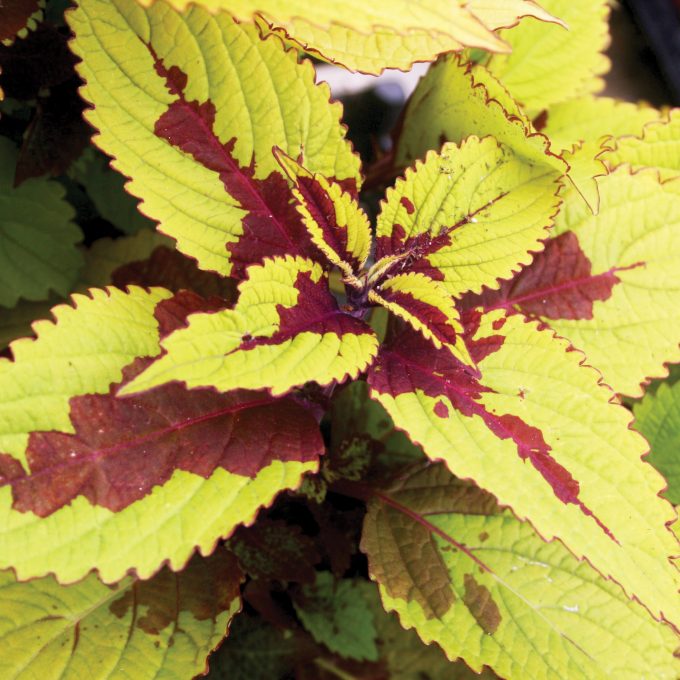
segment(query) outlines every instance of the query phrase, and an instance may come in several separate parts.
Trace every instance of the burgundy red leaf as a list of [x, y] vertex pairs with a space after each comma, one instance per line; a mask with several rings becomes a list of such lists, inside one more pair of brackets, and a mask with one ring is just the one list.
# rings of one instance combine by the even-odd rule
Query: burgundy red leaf
[[[224, 277], [214, 272], [200, 270], [196, 265], [195, 261], [168, 247], [158, 246], [147, 259], [126, 264], [115, 270], [112, 275], [112, 284], [122, 288], [129, 285], [136, 285], [144, 287], [160, 286], [175, 292], [182, 290], [191, 291], [205, 298], [217, 297], [224, 301], [223, 307], [234, 303], [237, 296], [236, 283], [233, 279]], [[212, 311], [206, 309], [193, 311]]]

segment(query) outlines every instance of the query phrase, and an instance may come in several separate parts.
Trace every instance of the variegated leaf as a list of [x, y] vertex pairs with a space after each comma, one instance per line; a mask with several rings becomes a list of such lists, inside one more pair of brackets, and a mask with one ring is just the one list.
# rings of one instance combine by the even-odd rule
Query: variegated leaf
[[298, 63], [296, 55], [283, 49], [278, 39], [262, 40], [255, 26], [236, 23], [227, 13], [214, 16], [195, 6], [182, 16], [161, 0], [145, 11], [133, 0], [83, 0], [68, 18], [75, 35], [72, 48], [82, 60], [78, 70], [86, 83], [80, 94], [95, 107], [87, 112], [88, 121], [100, 131], [94, 141], [114, 159], [113, 166], [131, 179], [127, 186], [131, 193], [142, 199], [141, 211], [159, 222], [159, 229], [177, 240], [179, 250], [197, 260], [201, 268], [242, 276], [247, 265], [275, 254], [307, 252], [311, 247], [271, 148], [276, 145], [294, 157], [302, 154], [307, 168], [355, 187], [359, 183], [358, 161], [344, 137], [339, 104], [330, 104], [328, 87], [315, 84], [312, 64]]
[[104, 582], [115, 582], [133, 569], [140, 578], [149, 578], [165, 562], [174, 570], [181, 569], [197, 548], [207, 555], [240, 524], [252, 522], [260, 506], [270, 504], [279, 491], [299, 486], [303, 473], [316, 470], [323, 443], [315, 418], [292, 400], [277, 400], [266, 394], [241, 391], [220, 394], [213, 390], [187, 390], [175, 384], [130, 398], [116, 398], [123, 367], [139, 357], [125, 372], [126, 379], [143, 369], [160, 350], [159, 338], [185, 323], [188, 312], [218, 308], [224, 303], [218, 298], [205, 301], [188, 291], [169, 298], [169, 292], [156, 289], [150, 294], [133, 287], [130, 293], [93, 291], [93, 299], [79, 300], [78, 308], [56, 307], [56, 324], [41, 322], [35, 325], [38, 338], [11, 343], [15, 361], [0, 363], [5, 390], [0, 401], [0, 568], [13, 567], [21, 580], [54, 573], [62, 584], [74, 582], [95, 568]]
[[629, 430], [630, 413], [612, 402], [612, 393], [599, 382], [599, 373], [582, 365], [583, 356], [554, 334], [519, 316], [506, 316], [501, 310], [482, 315], [475, 311], [466, 315], [466, 342], [479, 371], [475, 373], [443, 350], [436, 350], [410, 329], [394, 336], [368, 374], [373, 397], [380, 401], [394, 420], [431, 459], [444, 460], [454, 475], [475, 481], [521, 518], [529, 520], [547, 541], [557, 536], [578, 558], [584, 557], [605, 576], [620, 582], [627, 594], [643, 603], [655, 616], [676, 623], [680, 618], [676, 594], [680, 577], [669, 558], [677, 553], [677, 541], [666, 528], [674, 516], [672, 507], [657, 496], [664, 483], [656, 471], [639, 459], [647, 448], [643, 439]]
[[208, 558], [194, 557], [183, 571], [176, 575], [166, 567], [149, 581], [128, 577], [116, 585], [104, 585], [92, 574], [77, 584], [62, 587], [51, 576], [24, 583], [17, 582], [10, 572], [0, 573], [0, 668], [1, 677], [23, 680], [38, 677], [48, 680], [79, 680], [85, 677], [92, 680], [133, 676], [139, 680], [156, 680], [160, 678], [191, 677], [205, 672], [207, 655], [222, 641], [232, 618], [241, 607], [239, 586], [242, 576], [234, 560], [223, 549]]
[[606, 582], [586, 563], [577, 561], [560, 542], [544, 543], [528, 524], [519, 522], [509, 511], [501, 512], [491, 497], [469, 483], [456, 479], [441, 465], [413, 468], [388, 490], [376, 494], [365, 521], [361, 548], [368, 554], [370, 575], [378, 582], [384, 607], [397, 612], [403, 626], [415, 629], [425, 643], [437, 642], [452, 661], [461, 656], [477, 673], [486, 665], [508, 680], [567, 678], [571, 680], [661, 678], [672, 680], [677, 677], [678, 661], [674, 656], [678, 638], [670, 628], [653, 621], [642, 606], [629, 600], [614, 583]]
[[377, 223], [377, 258], [395, 257], [396, 261], [388, 270], [391, 275], [405, 271], [422, 273], [438, 281], [449, 294], [458, 297], [469, 291], [480, 291], [484, 285], [492, 288], [531, 260], [531, 252], [540, 250], [559, 204], [557, 176], [547, 165], [534, 163], [493, 139], [471, 137], [459, 146], [447, 143], [439, 154], [431, 152], [389, 190]]

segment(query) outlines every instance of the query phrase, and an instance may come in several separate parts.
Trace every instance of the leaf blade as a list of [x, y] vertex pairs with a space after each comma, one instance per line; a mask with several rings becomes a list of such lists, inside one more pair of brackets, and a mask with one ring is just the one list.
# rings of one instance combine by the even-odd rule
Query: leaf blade
[[[482, 374], [479, 380], [442, 354], [405, 335], [396, 340], [369, 374], [371, 393], [430, 458], [441, 459], [460, 477], [474, 480], [522, 519], [528, 519], [546, 541], [558, 536], [577, 557], [586, 557], [600, 572], [621, 584], [630, 597], [636, 597], [656, 615], [672, 621], [679, 616], [672, 603], [679, 576], [669, 560], [676, 550], [676, 541], [666, 527], [673, 521], [672, 508], [657, 497], [663, 482], [655, 471], [640, 461], [646, 443], [629, 431], [627, 411], [610, 403], [611, 393], [599, 384], [596, 372], [582, 365], [582, 359], [553, 334], [515, 316], [506, 317], [501, 311], [474, 318], [467, 345]], [[650, 589], [649, 570], [659, 571]], [[565, 405], [566, 388], [572, 399]], [[621, 503], [628, 508], [623, 520]]]

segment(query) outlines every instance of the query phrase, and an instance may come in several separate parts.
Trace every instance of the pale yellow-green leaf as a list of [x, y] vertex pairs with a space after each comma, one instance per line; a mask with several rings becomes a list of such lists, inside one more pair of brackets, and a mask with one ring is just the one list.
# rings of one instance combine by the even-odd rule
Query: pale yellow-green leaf
[[585, 96], [552, 106], [548, 112], [546, 124], [542, 130], [550, 139], [553, 150], [561, 154], [570, 165], [569, 177], [596, 214], [599, 209], [599, 194], [596, 178], [607, 173], [607, 169], [603, 159], [611, 136], [617, 137], [623, 135], [640, 134], [645, 124], [659, 119], [659, 112], [649, 106], [637, 105], [605, 97]]
[[[460, 50], [469, 43], [461, 36], [454, 37], [445, 30], [441, 24], [426, 31], [421, 27], [401, 31], [387, 26], [392, 17], [392, 6], [384, 8], [384, 23], [375, 26], [366, 32], [357, 31], [353, 26], [340, 23], [325, 25], [316, 24], [307, 13], [300, 17], [295, 17], [286, 22], [284, 27], [262, 20], [265, 30], [275, 32], [291, 43], [321, 59], [343, 66], [350, 70], [379, 75], [385, 68], [409, 69], [414, 62], [431, 61], [440, 53]], [[532, 2], [524, 0], [500, 1], [474, 0], [465, 4], [466, 8], [491, 30], [516, 24], [523, 17], [530, 16], [553, 22], [557, 20]], [[504, 49], [501, 44], [496, 49]]]
[[680, 362], [680, 261], [677, 255], [677, 235], [680, 228], [680, 180], [659, 183], [656, 171], [650, 170], [631, 175], [629, 168], [623, 167], [599, 180], [601, 207], [599, 215], [593, 216], [573, 192], [566, 192], [564, 205], [556, 221], [556, 233], [573, 231], [578, 238], [580, 247], [592, 264], [592, 274], [599, 274], [613, 270], [620, 283], [614, 286], [610, 299], [594, 302], [592, 319], [548, 321], [557, 332], [585, 352], [588, 362], [600, 370], [605, 380], [616, 392], [631, 396], [641, 396], [643, 384], [650, 378], [666, 376], [665, 363]]
[[544, 0], [540, 3], [546, 10], [564, 21], [568, 27], [528, 20], [510, 31], [502, 31], [501, 36], [512, 46], [512, 53], [505, 55], [492, 55], [486, 64], [503, 83], [531, 116], [558, 103], [601, 90], [604, 84], [602, 76], [609, 69], [609, 60], [603, 53], [609, 43], [608, 21], [610, 10], [609, 0]]
[[[77, 69], [86, 82], [80, 94], [95, 107], [85, 112], [89, 122], [99, 130], [95, 142], [114, 159], [113, 167], [131, 179], [126, 188], [141, 200], [140, 210], [159, 223], [159, 229], [177, 240], [180, 251], [197, 259], [200, 267], [228, 274], [232, 268], [224, 245], [237, 240], [243, 231], [242, 220], [247, 214], [238, 200], [229, 194], [218, 174], [154, 133], [154, 126], [178, 96], [170, 93], [164, 79], [155, 71], [151, 48], [167, 68], [177, 67], [187, 75], [186, 101], [211, 102], [215, 109], [214, 138], [208, 133], [209, 148], [235, 140], [231, 153], [243, 174], [254, 160], [254, 180], [262, 180], [279, 168], [271, 150], [275, 144], [295, 158], [302, 152], [306, 168], [330, 177], [359, 181], [358, 161], [344, 137], [345, 132], [340, 123], [341, 105], [329, 103], [328, 86], [314, 84], [314, 71], [310, 62], [298, 63], [295, 53], [285, 51], [277, 38], [262, 40], [255, 26], [235, 23], [225, 12], [215, 17], [195, 6], [181, 15], [160, 0], [145, 10], [132, 0], [84, 0], [68, 15], [75, 37], [70, 46], [82, 60]], [[228, 166], [227, 153], [223, 147], [220, 155]]]
[[642, 132], [637, 130], [625, 133], [639, 135], [635, 137], [627, 137], [615, 141], [613, 151], [605, 155], [606, 163], [612, 167], [623, 163], [627, 163], [638, 169], [645, 167], [653, 167], [658, 169], [663, 180], [680, 176], [680, 109], [673, 109], [666, 120], [651, 123], [646, 126]]
[[549, 152], [549, 142], [545, 136], [534, 131], [529, 120], [524, 116], [506, 90], [487, 69], [464, 62], [458, 55], [448, 55], [438, 60], [420, 81], [407, 106], [401, 131], [395, 149], [395, 161], [398, 167], [408, 166], [415, 160], [423, 157], [428, 150], [438, 150], [446, 140], [458, 143], [472, 135], [481, 136], [490, 135], [534, 164], [545, 164], [551, 171], [562, 174], [568, 170], [565, 162]]
[[[475, 46], [493, 50], [505, 49], [504, 45], [463, 3], [443, 0], [379, 0], [369, 3], [353, 0], [340, 4], [326, 0], [321, 0], [311, 5], [304, 0], [199, 0], [200, 4], [213, 12], [227, 11], [239, 19], [247, 21], [259, 14], [273, 23], [284, 28], [293, 20], [300, 19], [324, 29], [337, 24], [367, 35], [380, 26], [398, 33], [407, 34], [413, 30], [442, 32], [462, 44]], [[512, 1], [512, 7], [519, 7], [524, 14], [544, 14], [533, 3]], [[188, 0], [171, 0], [172, 5], [181, 10], [189, 4]], [[492, 23], [496, 18], [492, 12], [485, 14], [480, 10], [481, 15]], [[509, 13], [505, 9], [500, 18], [502, 23]], [[144, 4], [151, 4], [149, 0], [142, 0]]]

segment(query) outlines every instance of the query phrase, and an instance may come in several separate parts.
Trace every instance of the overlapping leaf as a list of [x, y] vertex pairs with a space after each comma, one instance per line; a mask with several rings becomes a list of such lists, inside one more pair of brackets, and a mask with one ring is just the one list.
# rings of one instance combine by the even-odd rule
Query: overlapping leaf
[[402, 127], [395, 147], [395, 161], [398, 167], [407, 166], [417, 159], [422, 158], [428, 150], [439, 149], [443, 140], [459, 143], [471, 135], [483, 136], [490, 135], [519, 155], [536, 164], [544, 164], [557, 174], [564, 174], [568, 168], [564, 161], [548, 152], [549, 143], [545, 136], [536, 132], [502, 84], [486, 68], [466, 63], [458, 55], [449, 55], [439, 59], [420, 81], [406, 108]]
[[[136, 357], [151, 357], [160, 351], [159, 336], [185, 323], [186, 314], [196, 309], [214, 309], [220, 300], [203, 301], [194, 294], [182, 293], [157, 305], [169, 292], [144, 293], [135, 288], [130, 294], [93, 291], [94, 299], [82, 301], [77, 309], [57, 307], [57, 325], [37, 324], [38, 340], [13, 342], [14, 362], [5, 361], [5, 384], [11, 388], [3, 397], [5, 432], [0, 445], [0, 548], [2, 567], [13, 566], [21, 579], [55, 573], [61, 582], [74, 582], [95, 567], [105, 582], [116, 581], [133, 568], [144, 579], [153, 574], [165, 560], [174, 570], [182, 567], [198, 547], [206, 555], [239, 524], [252, 521], [260, 506], [270, 503], [279, 490], [297, 487], [304, 472], [316, 469], [323, 445], [316, 422], [303, 408], [289, 401], [241, 391], [223, 395], [211, 390], [188, 391], [174, 384], [127, 400], [114, 397], [123, 367]], [[151, 359], [140, 359], [126, 371], [129, 378]], [[81, 342], [70, 339], [75, 326], [81, 331]]]
[[522, 519], [529, 519], [543, 538], [559, 537], [577, 557], [585, 557], [603, 574], [619, 582], [628, 595], [637, 597], [655, 615], [676, 622], [680, 615], [675, 594], [680, 578], [668, 559], [677, 552], [677, 541], [663, 527], [674, 519], [672, 508], [656, 496], [664, 484], [659, 475], [639, 458], [645, 451], [645, 441], [628, 429], [629, 413], [621, 407], [611, 404], [612, 392], [600, 385], [598, 372], [581, 365], [584, 356], [569, 350], [569, 344], [532, 322], [497, 311], [484, 315], [472, 311], [466, 320], [466, 344], [480, 372], [475, 374], [443, 350], [435, 350], [410, 329], [394, 337], [368, 375], [373, 397], [379, 400], [397, 424], [431, 458], [444, 460], [455, 475], [474, 480]]
[[64, 190], [60, 185], [45, 178], [31, 180], [16, 189], [13, 185], [17, 153], [12, 143], [7, 138], [0, 138], [0, 204], [2, 208], [0, 215], [0, 307], [12, 307], [21, 299], [36, 301], [47, 299], [51, 291], [65, 296], [77, 278], [84, 259], [75, 245], [83, 238], [81, 232], [73, 222], [74, 212], [64, 198]]
[[133, 675], [140, 680], [153, 680], [163, 677], [192, 677], [205, 671], [208, 655], [226, 633], [231, 619], [240, 607], [239, 586], [241, 575], [234, 560], [223, 550], [206, 559], [195, 557], [183, 572], [176, 574], [165, 568], [148, 582], [128, 577], [114, 586], [105, 586], [92, 574], [76, 585], [60, 586], [52, 576], [20, 584], [9, 571], [0, 573], [0, 644], [4, 652], [0, 657], [1, 677], [23, 680], [32, 677], [40, 677], [46, 680], [78, 680], [85, 677], [95, 680]]
[[662, 473], [667, 482], [667, 488], [663, 495], [674, 505], [680, 505], [680, 382], [672, 385], [661, 384], [655, 393], [647, 393], [641, 402], [635, 406], [635, 427], [648, 439], [651, 450], [647, 460]]
[[[354, 12], [350, 22], [333, 23], [326, 25], [320, 25], [310, 18], [309, 11], [282, 24], [273, 20], [262, 20], [268, 28], [293, 44], [326, 60], [343, 66], [351, 70], [377, 74], [387, 67], [407, 70], [414, 62], [430, 61], [440, 53], [461, 49], [466, 45], [479, 44], [479, 37], [446, 30], [446, 24], [442, 22], [426, 30], [422, 23], [405, 31], [393, 28], [394, 6], [383, 7], [380, 21], [368, 31], [356, 30]], [[491, 3], [483, 0], [467, 3], [459, 9], [454, 8], [452, 3], [448, 3], [446, 10], [464, 13], [468, 22], [471, 15], [489, 30], [515, 25], [520, 18], [529, 16], [553, 22], [557, 20], [532, 2], [521, 0]], [[487, 49], [504, 51], [506, 47], [496, 41], [494, 46]], [[342, 9], [334, 6], [334, 14], [337, 21]], [[488, 32], [483, 40], [495, 39]]]
[[511, 31], [504, 31], [500, 34], [512, 46], [512, 52], [506, 55], [493, 55], [487, 62], [487, 66], [503, 83], [531, 116], [535, 115], [557, 103], [601, 90], [604, 84], [601, 76], [609, 69], [609, 60], [602, 53], [609, 44], [608, 20], [610, 8], [607, 0], [545, 0], [541, 4], [549, 11], [564, 21], [568, 28], [527, 20]]
[[303, 624], [315, 640], [342, 657], [363, 661], [377, 661], [376, 631], [373, 620], [373, 616], [368, 604], [361, 594], [361, 582], [345, 579], [336, 581], [329, 572], [318, 572], [315, 584], [305, 585], [295, 603], [295, 609]]
[[[353, 70], [377, 74], [387, 67], [407, 69], [414, 61], [430, 61], [440, 52], [461, 49], [466, 46], [477, 46], [493, 51], [507, 51], [507, 46], [492, 32], [497, 28], [514, 25], [523, 17], [532, 17], [551, 22], [559, 21], [530, 0], [513, 0], [502, 3], [482, 0], [467, 3], [438, 0], [432, 2], [399, 0], [390, 3], [378, 2], [367, 5], [356, 0], [340, 5], [324, 0], [311, 6], [300, 0], [285, 2], [277, 0], [225, 2], [221, 0], [201, 0], [199, 4], [214, 12], [224, 9], [243, 21], [261, 19], [271, 29], [305, 50]], [[186, 0], [172, 0], [171, 4], [182, 11], [188, 4]], [[152, 4], [146, 0], [142, 4]]]
[[138, 201], [124, 190], [125, 178], [110, 167], [105, 156], [98, 154], [94, 148], [89, 147], [71, 167], [69, 173], [71, 177], [82, 185], [101, 216], [125, 233], [132, 234], [154, 226], [152, 222], [138, 211]]
[[517, 308], [545, 320], [561, 335], [572, 341], [603, 374], [606, 382], [617, 392], [632, 396], [641, 396], [641, 384], [652, 378], [666, 375], [665, 362], [680, 362], [680, 275], [674, 256], [680, 212], [680, 181], [659, 182], [655, 170], [632, 175], [625, 166], [600, 180], [601, 212], [595, 217], [573, 192], [566, 193], [564, 206], [556, 221], [557, 238], [547, 243], [545, 254], [541, 255], [511, 283], [501, 288], [500, 294], [487, 296], [483, 303], [488, 307]]
[[680, 173], [680, 110], [674, 109], [669, 114], [667, 120], [647, 125], [642, 132], [635, 131], [627, 132], [630, 136], [637, 133], [638, 137], [627, 137], [616, 141], [612, 152], [605, 155], [606, 163], [613, 167], [623, 163], [628, 163], [636, 169], [647, 167], [653, 167], [658, 169], [662, 180], [677, 177]]
[[356, 376], [370, 364], [378, 349], [377, 338], [366, 324], [342, 311], [328, 289], [328, 279], [321, 265], [307, 259], [286, 257], [267, 260], [263, 266], [250, 266], [248, 279], [239, 286], [240, 294], [235, 308], [215, 313], [195, 314], [190, 317], [188, 327], [170, 335], [162, 344], [165, 354], [122, 390], [121, 395], [138, 392], [175, 380], [182, 381], [190, 388], [211, 386], [224, 392], [237, 388], [268, 389], [274, 394], [283, 394], [309, 381], [325, 384]]
[[[103, 287], [112, 283], [112, 275], [115, 270], [128, 263], [139, 259], [149, 257], [157, 247], [170, 246], [172, 242], [158, 233], [150, 230], [143, 230], [134, 236], [115, 239], [105, 238], [97, 240], [84, 254], [84, 265], [72, 292], [85, 292], [92, 287]], [[6, 347], [12, 340], [33, 335], [31, 328], [33, 322], [50, 317], [50, 310], [65, 299], [53, 293], [47, 300], [40, 302], [20, 302], [12, 309], [2, 314], [0, 318], [0, 348]], [[172, 290], [172, 286], [167, 285], [167, 280], [150, 280], [125, 280], [124, 284], [135, 284], [143, 286], [161, 285]]]
[[599, 192], [595, 178], [606, 174], [607, 168], [603, 159], [611, 136], [618, 137], [624, 135], [640, 134], [646, 124], [658, 119], [659, 112], [648, 106], [638, 106], [606, 97], [585, 96], [552, 106], [545, 116], [544, 126], [540, 130], [550, 137], [552, 147], [561, 154], [570, 165], [569, 176], [596, 214], [599, 210]]
[[549, 680], [555, 677], [593, 679], [656, 677], [671, 680], [677, 676], [678, 663], [673, 654], [678, 642], [674, 631], [653, 621], [641, 605], [631, 602], [615, 584], [605, 582], [587, 563], [578, 561], [558, 542], [544, 543], [528, 524], [521, 523], [508, 511], [501, 513], [491, 497], [470, 484], [454, 478], [442, 465], [414, 469], [387, 491], [376, 494], [365, 521], [362, 548], [368, 554], [370, 575], [379, 583], [384, 607], [398, 612], [402, 625], [415, 629], [425, 642], [437, 641], [451, 660], [461, 657], [477, 672], [486, 664], [504, 678], [523, 680], [528, 677]]
[[468, 291], [478, 291], [485, 285], [492, 287], [531, 260], [531, 251], [539, 251], [558, 206], [556, 175], [547, 165], [532, 162], [491, 138], [479, 139], [471, 137], [459, 147], [447, 143], [439, 154], [431, 153], [389, 191], [377, 223], [377, 258], [390, 257], [400, 258], [390, 272], [409, 271], [420, 272], [438, 281], [449, 294], [457, 297]]
[[234, 22], [226, 13], [213, 17], [195, 6], [182, 16], [162, 1], [143, 11], [133, 0], [112, 3], [101, 0], [84, 0], [68, 17], [76, 36], [71, 47], [82, 60], [78, 70], [87, 83], [80, 93], [96, 107], [87, 113], [89, 121], [100, 131], [95, 142], [114, 159], [113, 167], [132, 179], [127, 188], [142, 200], [142, 211], [160, 223], [159, 229], [177, 240], [179, 250], [197, 259], [201, 268], [242, 274], [244, 266], [267, 255], [305, 251], [305, 231], [291, 203], [291, 194], [271, 150], [275, 144], [294, 157], [303, 154], [305, 167], [352, 186], [358, 183], [358, 160], [344, 138], [339, 105], [328, 103], [328, 87], [315, 85], [312, 64], [299, 64], [294, 53], [284, 51], [278, 39], [261, 40], [256, 27]]

